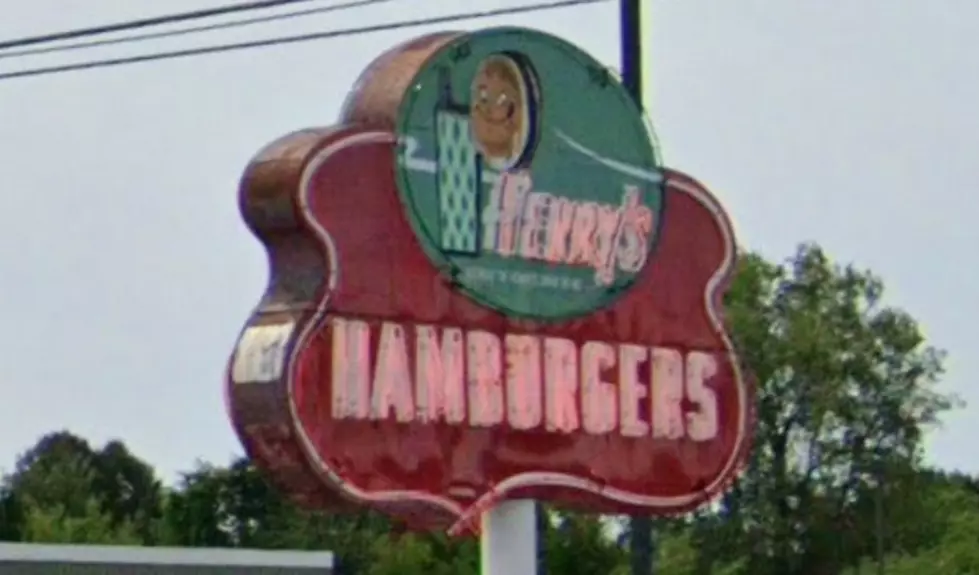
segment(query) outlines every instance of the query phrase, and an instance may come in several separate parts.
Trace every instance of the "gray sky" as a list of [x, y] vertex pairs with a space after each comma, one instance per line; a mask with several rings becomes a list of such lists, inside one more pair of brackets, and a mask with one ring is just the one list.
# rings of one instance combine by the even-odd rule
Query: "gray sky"
[[[377, 53], [425, 28], [135, 66], [0, 82], [0, 172], [4, 184], [0, 260], [0, 313], [9, 327], [0, 334], [0, 377], [8, 398], [0, 404], [0, 466], [10, 468], [16, 455], [47, 431], [66, 427], [97, 442], [119, 436], [170, 479], [199, 458], [223, 463], [240, 450], [224, 412], [221, 383], [227, 353], [267, 280], [264, 253], [240, 222], [235, 202], [237, 180], [249, 157], [267, 142], [292, 130], [331, 123], [356, 75]], [[738, 0], [654, 0], [649, 50], [653, 116], [669, 165], [698, 176], [724, 200], [745, 245], [781, 260], [802, 240], [817, 240], [837, 258], [873, 268], [888, 283], [888, 302], [905, 308], [921, 321], [931, 342], [950, 351], [946, 388], [979, 405], [979, 395], [968, 374], [979, 370], [969, 328], [979, 309], [969, 294], [979, 293], [979, 273], [968, 267], [979, 241], [973, 204], [979, 175], [979, 115], [974, 111], [979, 98], [979, 3], [962, 0]], [[395, 0], [389, 6], [313, 17], [269, 26], [54, 56], [0, 61], [0, 70], [328, 29], [453, 11], [448, 0]], [[0, 39], [222, 4], [229, 0], [35, 0], [0, 19]], [[608, 3], [528, 17], [467, 22], [462, 27], [508, 24], [531, 25], [568, 38], [610, 65], [617, 63], [617, 6]], [[928, 460], [947, 467], [979, 471], [978, 427], [962, 409], [930, 438]], [[470, 0], [474, 9], [519, 4], [525, 0]]]

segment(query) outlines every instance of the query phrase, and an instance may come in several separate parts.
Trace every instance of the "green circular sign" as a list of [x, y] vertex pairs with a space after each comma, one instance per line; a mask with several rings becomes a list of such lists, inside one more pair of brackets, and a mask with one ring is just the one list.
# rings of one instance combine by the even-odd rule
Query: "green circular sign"
[[539, 319], [565, 319], [597, 311], [625, 292], [653, 252], [663, 209], [663, 180], [651, 134], [638, 106], [607, 68], [568, 42], [536, 31], [514, 28], [497, 28], [460, 36], [429, 57], [416, 75], [400, 107], [397, 128], [399, 140], [396, 169], [399, 192], [424, 251], [463, 292], [481, 304], [512, 316]]

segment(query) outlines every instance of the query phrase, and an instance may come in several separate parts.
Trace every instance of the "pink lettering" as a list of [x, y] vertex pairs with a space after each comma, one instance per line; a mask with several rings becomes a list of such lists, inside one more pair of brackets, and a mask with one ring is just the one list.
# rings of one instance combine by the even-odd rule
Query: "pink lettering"
[[652, 232], [654, 215], [651, 209], [640, 203], [640, 190], [635, 186], [627, 186], [623, 202], [623, 221], [621, 239], [617, 244], [617, 250], [615, 257], [619, 269], [626, 272], [635, 273], [639, 271], [647, 260], [649, 251], [649, 237]]
[[517, 251], [520, 221], [523, 211], [525, 198], [532, 186], [530, 175], [526, 172], [517, 172], [501, 174], [498, 184], [502, 190], [502, 211], [500, 223], [500, 230], [498, 240], [498, 254], [505, 256], [511, 256]]
[[425, 423], [442, 420], [452, 424], [462, 423], [465, 419], [465, 405], [463, 337], [462, 330], [453, 327], [443, 330], [440, 346], [437, 330], [434, 326], [416, 326], [416, 360], [415, 364], [416, 406], [419, 421]]
[[546, 338], [544, 344], [545, 379], [546, 399], [546, 430], [553, 432], [571, 433], [579, 428], [578, 403], [578, 373], [577, 350], [574, 342], [566, 339]]
[[570, 200], [558, 197], [554, 197], [551, 202], [548, 217], [546, 252], [545, 259], [553, 263], [564, 263], [568, 258], [569, 240], [575, 215], [575, 204]]
[[[624, 437], [650, 437], [666, 440], [712, 441], [719, 433], [719, 400], [710, 382], [719, 369], [716, 356], [695, 350], [685, 354], [675, 349], [590, 341], [580, 347], [572, 340], [523, 334], [496, 334], [485, 331], [423, 325], [405, 326], [390, 321], [375, 325], [356, 319], [333, 318], [330, 322], [332, 416], [338, 420], [388, 420], [426, 424], [444, 423], [480, 427], [507, 425], [516, 431], [542, 428], [549, 433], [619, 434]], [[378, 330], [376, 351], [371, 349], [372, 331]], [[649, 375], [640, 377], [648, 363]]]
[[649, 435], [649, 424], [640, 418], [639, 409], [639, 402], [647, 396], [647, 388], [640, 383], [638, 373], [639, 365], [646, 361], [648, 353], [645, 347], [633, 345], [621, 345], [619, 349], [619, 420], [620, 431], [623, 436], [630, 437], [640, 437]]
[[594, 268], [596, 285], [612, 284], [617, 271], [637, 272], [644, 265], [649, 251], [648, 241], [654, 224], [652, 210], [641, 203], [642, 189], [633, 185], [626, 186], [619, 206], [588, 201], [578, 201], [533, 190], [533, 180], [528, 170], [501, 174], [489, 191], [489, 199], [481, 216], [483, 227], [482, 245], [484, 249], [506, 257], [517, 256], [526, 259], [571, 265], [586, 265]]
[[367, 323], [359, 320], [347, 320], [336, 318], [331, 321], [332, 351], [332, 416], [337, 419], [355, 418], [362, 419], [368, 416], [370, 409], [370, 365], [369, 361], [370, 329]]
[[694, 351], [687, 356], [686, 371], [686, 394], [690, 401], [696, 405], [697, 409], [687, 413], [687, 435], [694, 441], [706, 441], [714, 439], [718, 432], [717, 398], [713, 390], [707, 385], [707, 381], [717, 373], [717, 364], [715, 359], [712, 355], [702, 352]]
[[605, 205], [599, 205], [597, 209], [596, 229], [593, 237], [594, 247], [592, 264], [596, 271], [596, 284], [610, 284], [614, 280], [615, 272], [615, 262], [616, 248], [619, 241], [623, 213], [620, 209]]
[[616, 426], [616, 400], [615, 386], [602, 379], [603, 372], [615, 366], [615, 348], [609, 344], [591, 341], [584, 344], [581, 352], [582, 388], [582, 427], [586, 433], [595, 434], [603, 434], [611, 432]]
[[593, 252], [593, 236], [598, 220], [598, 205], [591, 202], [583, 202], [576, 205], [574, 221], [571, 233], [569, 251], [566, 258], [566, 263], [590, 265], [595, 259]]
[[544, 258], [544, 251], [545, 245], [541, 238], [546, 229], [545, 212], [549, 199], [549, 195], [538, 192], [533, 192], [528, 195], [521, 231], [520, 254], [523, 258], [539, 260]]
[[414, 419], [415, 411], [404, 328], [397, 324], [386, 322], [382, 326], [374, 378], [370, 415], [372, 419], [387, 419], [393, 409], [397, 422], [408, 422]]
[[469, 424], [478, 427], [490, 427], [502, 423], [504, 414], [503, 398], [501, 344], [499, 338], [491, 333], [480, 331], [474, 331], [467, 334], [467, 362], [470, 368], [467, 379], [469, 391]]
[[505, 342], [507, 365], [506, 389], [507, 401], [507, 420], [512, 428], [524, 430], [536, 428], [542, 423], [542, 385], [540, 341], [537, 337], [526, 335], [511, 335], [506, 335]]
[[665, 348], [653, 348], [650, 386], [651, 392], [652, 434], [654, 438], [677, 439], [682, 437], [684, 433], [682, 410], [683, 388], [683, 358], [679, 351]]

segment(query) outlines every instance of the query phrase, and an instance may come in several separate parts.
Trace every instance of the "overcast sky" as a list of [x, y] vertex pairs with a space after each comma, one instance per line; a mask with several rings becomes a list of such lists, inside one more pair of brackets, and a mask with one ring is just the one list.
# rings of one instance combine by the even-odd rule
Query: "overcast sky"
[[[0, 314], [8, 325], [0, 334], [0, 375], [6, 399], [0, 403], [0, 465], [9, 469], [17, 455], [47, 431], [65, 427], [99, 443], [118, 436], [171, 479], [198, 458], [223, 463], [241, 450], [225, 416], [221, 380], [230, 345], [264, 287], [267, 271], [263, 251], [238, 219], [236, 183], [250, 156], [266, 143], [292, 130], [331, 123], [356, 75], [378, 52], [427, 29], [414, 29], [182, 60], [0, 82], [0, 172], [3, 184], [0, 235]], [[969, 374], [979, 370], [972, 323], [977, 317], [979, 231], [975, 225], [979, 142], [979, 3], [965, 0], [653, 0], [649, 49], [652, 111], [668, 164], [704, 180], [726, 202], [744, 245], [781, 260], [802, 240], [818, 241], [836, 258], [872, 268], [887, 281], [889, 301], [919, 318], [931, 342], [950, 351], [945, 388], [979, 406], [979, 393]], [[1, 70], [368, 24], [467, 9], [520, 4], [531, 0], [394, 0], [386, 6], [299, 19], [284, 24], [67, 54], [0, 60]], [[0, 39], [224, 4], [231, 0], [34, 0], [5, 11], [0, 21]], [[617, 8], [614, 2], [544, 13], [539, 16], [465, 22], [465, 28], [504, 24], [532, 25], [569, 39], [612, 66], [618, 62]], [[943, 466], [979, 472], [979, 427], [962, 409], [929, 439], [928, 459]]]

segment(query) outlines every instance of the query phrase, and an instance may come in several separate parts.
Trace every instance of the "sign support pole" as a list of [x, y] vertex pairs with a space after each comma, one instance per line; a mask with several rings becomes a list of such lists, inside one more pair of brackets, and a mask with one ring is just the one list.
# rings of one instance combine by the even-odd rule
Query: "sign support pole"
[[[640, 0], [620, 0], [620, 46], [621, 74], [624, 87], [632, 96], [639, 107], [643, 108], [643, 95], [643, 44], [642, 40], [643, 18]], [[651, 517], [632, 517], [631, 566], [633, 575], [652, 575], [654, 571], [653, 562], [654, 546]]]
[[[537, 523], [535, 502], [531, 500], [504, 501], [481, 515], [481, 575], [537, 575]], [[621, 64], [623, 84], [642, 108], [642, 57], [640, 0], [620, 0], [621, 50]]]
[[536, 506], [534, 500], [514, 500], [502, 502], [483, 512], [481, 519], [481, 575], [535, 575], [537, 571], [537, 535]]
[[641, 107], [643, 98], [643, 83], [642, 72], [643, 68], [642, 49], [642, 25], [640, 0], [620, 0], [620, 44], [621, 74], [624, 86]]

